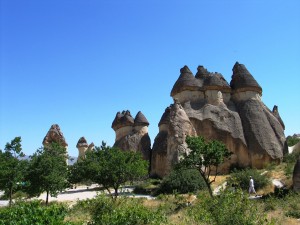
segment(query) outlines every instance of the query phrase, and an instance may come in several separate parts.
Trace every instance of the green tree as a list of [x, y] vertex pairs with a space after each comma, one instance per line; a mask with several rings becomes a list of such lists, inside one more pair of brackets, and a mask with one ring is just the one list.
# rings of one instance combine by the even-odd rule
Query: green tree
[[73, 178], [75, 177], [77, 181], [81, 178], [90, 179], [91, 181], [103, 186], [111, 195], [110, 187], [114, 189], [114, 196], [117, 197], [118, 195], [118, 190], [122, 184], [128, 181], [132, 181], [141, 177], [147, 175], [148, 163], [144, 160], [142, 158], [141, 154], [136, 153], [132, 151], [123, 151], [117, 148], [107, 146], [103, 141], [101, 147], [96, 147], [94, 151], [87, 153], [86, 158], [73, 167], [73, 172], [77, 173], [75, 176], [73, 173]]
[[6, 144], [5, 149], [5, 151], [0, 150], [0, 189], [4, 190], [8, 195], [9, 197], [9, 205], [11, 205], [12, 201], [13, 192], [19, 188], [21, 183], [22, 183], [24, 176], [24, 169], [25, 171], [27, 161], [19, 159], [25, 155], [22, 151], [21, 141], [21, 137], [15, 137], [11, 142]]
[[288, 136], [286, 139], [287, 143], [289, 147], [296, 145], [300, 140], [300, 138], [291, 136]]
[[[189, 135], [186, 139], [186, 143], [191, 151], [183, 155], [183, 159], [181, 160], [179, 165], [189, 168], [194, 168], [198, 170], [200, 174], [203, 178], [209, 191], [210, 196], [213, 197], [211, 185], [215, 180], [216, 176], [218, 173], [218, 168], [220, 164], [224, 162], [225, 159], [229, 158], [231, 154], [228, 150], [224, 144], [218, 141], [214, 140], [206, 142], [203, 137], [189, 137]], [[215, 174], [214, 179], [209, 179], [213, 171]]]
[[46, 205], [48, 204], [49, 194], [52, 196], [57, 196], [58, 193], [68, 187], [67, 176], [68, 176], [66, 158], [66, 149], [62, 146], [57, 143], [51, 143], [51, 144], [42, 148], [38, 149], [36, 153], [32, 155], [28, 170], [26, 175], [26, 179], [30, 184], [27, 190], [28, 194], [32, 196], [37, 196], [46, 191]]

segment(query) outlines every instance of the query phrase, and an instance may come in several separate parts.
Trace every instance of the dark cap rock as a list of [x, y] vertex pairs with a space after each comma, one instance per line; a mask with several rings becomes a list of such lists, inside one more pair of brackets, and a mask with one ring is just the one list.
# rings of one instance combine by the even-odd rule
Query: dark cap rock
[[180, 69], [180, 73], [181, 73], [178, 79], [174, 85], [171, 91], [171, 95], [172, 97], [177, 94], [183, 91], [188, 90], [201, 90], [202, 85], [200, 80], [195, 78], [193, 74], [187, 66], [184, 66], [184, 67]]
[[203, 85], [205, 89], [212, 90], [221, 90], [227, 92], [231, 92], [231, 88], [227, 82], [224, 78], [222, 74], [218, 73], [210, 73], [204, 80], [204, 85]]
[[137, 126], [139, 125], [144, 126], [148, 126], [149, 124], [148, 120], [146, 118], [142, 112], [140, 111], [139, 111], [136, 116], [134, 120], [134, 125]]
[[162, 125], [163, 124], [168, 124], [170, 121], [170, 109], [172, 108], [168, 107], [165, 109], [165, 111], [162, 116], [159, 122], [158, 126]]
[[260, 94], [262, 94], [262, 89], [261, 87], [253, 77], [244, 65], [237, 62], [236, 62], [232, 70], [233, 72], [232, 79], [230, 83], [230, 85], [234, 91], [238, 91], [236, 92], [243, 91], [255, 91], [259, 93]]
[[210, 73], [204, 66], [200, 65], [197, 67], [197, 72], [195, 77], [198, 79], [204, 79], [208, 77]]
[[134, 120], [132, 116], [131, 115], [129, 110], [125, 111], [122, 111], [122, 113], [118, 112], [112, 124], [112, 128], [116, 131], [118, 129], [122, 127], [129, 126], [133, 126], [134, 124]]
[[81, 137], [78, 141], [76, 146], [77, 148], [84, 147], [88, 147], [88, 144], [85, 138], [86, 137]]

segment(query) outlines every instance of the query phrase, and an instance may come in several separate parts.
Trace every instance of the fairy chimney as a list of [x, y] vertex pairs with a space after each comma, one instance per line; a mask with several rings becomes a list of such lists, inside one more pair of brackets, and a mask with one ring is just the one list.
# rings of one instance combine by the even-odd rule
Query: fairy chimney
[[118, 112], [112, 124], [112, 128], [113, 128], [116, 134], [115, 142], [121, 139], [123, 137], [128, 135], [132, 132], [134, 124], [134, 119], [131, 115], [130, 111], [128, 110], [126, 111]]
[[[60, 128], [58, 124], [53, 124], [50, 128], [45, 137], [44, 138], [42, 143], [44, 147], [46, 147], [50, 145], [52, 143], [57, 143], [64, 147], [67, 155], [68, 145]], [[68, 159], [66, 159], [67, 165], [68, 163]]]
[[78, 149], [78, 153], [79, 152], [77, 161], [79, 162], [82, 161], [85, 157], [85, 153], [87, 150], [89, 146], [85, 138], [86, 137], [81, 137], [78, 141], [76, 147]]
[[116, 137], [115, 141], [114, 146], [119, 148], [123, 150], [131, 150], [136, 152], [140, 152], [145, 160], [150, 160], [151, 148], [151, 142], [150, 138], [148, 134], [148, 130], [149, 122], [141, 111], [138, 112], [134, 119], [133, 118], [128, 110], [121, 112], [123, 113], [118, 112], [112, 124], [112, 127], [116, 133]]

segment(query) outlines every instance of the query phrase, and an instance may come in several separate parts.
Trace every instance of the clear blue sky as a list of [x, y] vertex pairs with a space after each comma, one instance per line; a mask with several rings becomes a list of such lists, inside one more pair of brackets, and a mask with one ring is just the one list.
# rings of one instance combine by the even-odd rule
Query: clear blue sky
[[285, 135], [300, 133], [299, 105], [300, 65], [300, 1], [296, 0], [196, 0], [192, 1], [130, 0], [126, 1], [122, 0], [1, 0], [0, 67], [0, 148], [4, 149], [5, 144], [17, 136], [22, 136], [23, 151], [27, 154], [31, 154], [41, 147], [43, 139], [52, 124], [59, 124], [69, 146], [69, 155], [77, 156], [76, 143], [81, 136], [85, 136], [88, 141], [100, 145], [102, 140], [113, 146], [115, 134], [110, 125], [117, 112], [129, 109], [134, 117], [140, 109], [150, 122], [149, 131], [152, 143], [158, 132], [158, 123], [165, 108], [173, 102], [170, 96], [170, 92], [179, 75], [180, 68], [187, 64], [195, 74], [198, 65], [204, 65], [209, 71], [222, 73], [230, 83], [233, 64], [237, 61], [244, 64], [263, 88], [263, 101], [271, 110], [276, 103], [286, 127]]

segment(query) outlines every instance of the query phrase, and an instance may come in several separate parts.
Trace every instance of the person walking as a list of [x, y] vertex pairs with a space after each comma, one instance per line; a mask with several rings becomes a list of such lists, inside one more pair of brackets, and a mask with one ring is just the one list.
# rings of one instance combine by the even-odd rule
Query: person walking
[[254, 186], [254, 181], [252, 177], [253, 176], [250, 176], [249, 187], [249, 194], [253, 193], [256, 194], [256, 192]]

